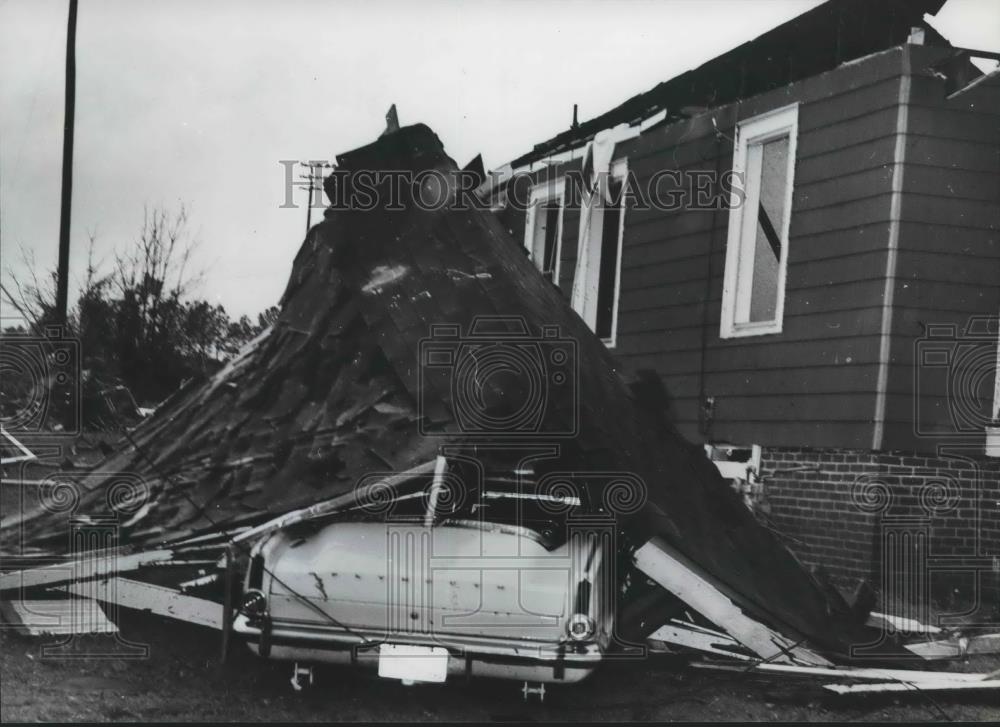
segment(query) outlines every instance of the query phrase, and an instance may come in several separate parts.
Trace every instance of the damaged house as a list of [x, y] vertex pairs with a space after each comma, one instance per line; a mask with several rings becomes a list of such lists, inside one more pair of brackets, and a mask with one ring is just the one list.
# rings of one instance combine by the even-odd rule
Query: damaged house
[[[316, 661], [368, 667], [406, 683], [486, 676], [525, 681], [524, 694], [544, 694], [544, 682], [576, 682], [608, 659], [660, 650], [711, 657], [707, 666], [876, 683], [826, 685], [835, 692], [999, 689], [997, 674], [895, 668], [994, 651], [1000, 637], [879, 613], [870, 591], [847, 597], [811, 562], [842, 578], [875, 572], [876, 526], [886, 527], [902, 486], [920, 488], [920, 476], [897, 471], [928, 446], [900, 425], [906, 333], [914, 309], [903, 305], [931, 267], [915, 241], [934, 205], [908, 206], [905, 185], [944, 177], [907, 173], [915, 157], [918, 111], [961, 119], [959, 147], [986, 130], [997, 77], [976, 75], [963, 53], [942, 44], [920, 45], [916, 5], [830, 3], [600, 118], [575, 127], [510, 166], [534, 174], [524, 217], [510, 204], [515, 176], [482, 181], [491, 209], [463, 204], [458, 188], [432, 182], [462, 177], [429, 127], [394, 123], [374, 143], [339, 155], [324, 189], [331, 200], [368, 172], [386, 173], [370, 207], [328, 207], [297, 252], [275, 322], [213, 375], [190, 381], [133, 428], [100, 465], [69, 484], [59, 472], [0, 523], [0, 616], [22, 624], [38, 601], [139, 609], [222, 632], [222, 655], [237, 636], [260, 656], [289, 661], [297, 690]], [[703, 169], [707, 163], [721, 182], [728, 164], [743, 168], [749, 205], [636, 211], [625, 190], [661, 169]], [[967, 317], [996, 309], [994, 203], [969, 204], [970, 191], [957, 201], [966, 227], [954, 264], [955, 309]], [[920, 527], [996, 527], [995, 511], [967, 514], [966, 497], [996, 486], [996, 466], [981, 458], [982, 441], [956, 451], [933, 449], [917, 464], [950, 479], [960, 456], [974, 475], [959, 489], [925, 486], [915, 504], [941, 514]], [[751, 511], [709, 459], [702, 445], [761, 448]], [[982, 594], [995, 594], [996, 582], [983, 541], [957, 561]], [[389, 190], [398, 171], [418, 181], [395, 205]], [[882, 590], [882, 603], [924, 603], [923, 594]], [[584, 192], [579, 208], [565, 202], [574, 165]], [[941, 552], [934, 537], [915, 568], [933, 567]], [[797, 53], [792, 38], [811, 38], [809, 60]], [[979, 168], [949, 183], [975, 185]], [[973, 149], [962, 159], [979, 165], [987, 154]]]
[[[624, 374], [612, 354], [488, 210], [465, 206], [452, 187], [420, 186], [396, 209], [389, 208], [388, 177], [375, 209], [328, 209], [299, 249], [275, 323], [214, 375], [189, 383], [123, 438], [119, 448], [74, 487], [56, 478], [0, 527], [6, 572], [0, 574], [0, 614], [23, 627], [39, 604], [69, 603], [95, 618], [70, 626], [115, 631], [95, 606], [137, 609], [222, 631], [223, 650], [237, 636], [260, 656], [292, 662], [295, 689], [312, 680], [312, 662], [376, 668], [380, 676], [410, 683], [489, 676], [525, 682], [523, 693], [544, 695], [544, 683], [582, 680], [607, 659], [643, 657], [649, 648], [713, 657], [707, 666], [874, 683], [826, 685], [837, 693], [923, 689], [997, 689], [995, 674], [895, 668], [994, 650], [997, 637], [944, 629], [873, 611], [870, 598], [845, 599], [821, 574], [810, 573], [772, 530], [759, 523], [698, 446], [688, 441], [668, 418], [668, 401], [652, 376]], [[338, 171], [407, 170], [417, 179], [433, 169], [453, 178], [459, 171], [431, 130], [421, 125], [391, 128], [373, 144], [337, 156]], [[427, 205], [425, 192], [443, 204]]]
[[[997, 55], [955, 48], [922, 19], [942, 8], [942, 0], [868, 2], [832, 0], [756, 38], [543, 142], [492, 175], [491, 202], [499, 219], [624, 366], [656, 371], [672, 396], [671, 414], [681, 431], [723, 461], [734, 448], [741, 462], [720, 462], [720, 470], [740, 476], [758, 514], [809, 564], [823, 567], [844, 588], [868, 579], [890, 600], [946, 604], [980, 619], [995, 615], [1000, 594], [1000, 464], [994, 442], [1000, 415], [997, 315], [1000, 301], [1000, 74], [982, 72], [970, 59], [997, 59]], [[603, 194], [588, 198], [586, 181], [603, 172]], [[882, 563], [905, 562], [906, 568], [882, 568]]]

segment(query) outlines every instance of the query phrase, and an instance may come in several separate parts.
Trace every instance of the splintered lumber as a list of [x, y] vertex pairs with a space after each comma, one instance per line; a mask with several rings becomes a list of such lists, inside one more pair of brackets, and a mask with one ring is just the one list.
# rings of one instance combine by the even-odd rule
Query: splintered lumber
[[405, 471], [390, 475], [376, 481], [372, 481], [367, 487], [361, 488], [332, 499], [304, 508], [287, 513], [241, 533], [231, 540], [235, 544], [263, 536], [297, 523], [332, 513], [359, 502], [363, 502], [366, 495], [375, 492], [377, 488], [392, 488], [414, 477], [434, 472], [437, 460], [432, 460]]
[[748, 616], [728, 597], [690, 567], [660, 538], [653, 538], [635, 552], [635, 565], [648, 576], [700, 614], [722, 628], [738, 642], [760, 656], [778, 663], [803, 663], [820, 666], [830, 666], [829, 661]]
[[954, 691], [959, 690], [967, 691], [990, 690], [1000, 690], [1000, 680], [967, 681], [942, 680], [938, 681], [921, 681], [917, 683], [902, 681], [846, 685], [842, 684], [832, 684], [824, 685], [825, 689], [842, 695], [850, 694], [900, 692]]
[[[582, 473], [572, 478], [593, 507], [614, 517], [616, 530], [636, 544], [658, 537], [682, 546], [690, 574], [681, 590], [710, 613], [720, 629], [766, 658], [824, 664], [826, 660], [795, 644], [802, 638], [834, 659], [875, 638], [837, 592], [822, 588], [785, 545], [753, 516], [714, 465], [670, 423], [668, 398], [645, 383], [649, 395], [637, 395], [637, 384], [556, 287], [542, 275], [498, 217], [468, 204], [447, 184], [440, 207], [406, 192], [398, 209], [332, 209], [308, 233], [296, 257], [273, 329], [212, 378], [195, 380], [158, 408], [101, 467], [110, 472], [130, 472], [157, 485], [155, 503], [141, 520], [121, 524], [128, 542], [161, 548], [163, 542], [252, 521], [271, 524], [236, 536], [239, 541], [355, 502], [375, 468], [407, 469], [455, 446], [481, 462], [485, 476], [510, 469], [507, 459], [527, 456], [527, 450], [499, 446], [509, 433], [520, 442], [559, 442], [545, 458], [545, 472]], [[394, 170], [459, 172], [436, 136], [426, 125], [404, 127], [361, 148], [337, 156], [337, 167], [348, 175]], [[0, 535], [0, 546], [63, 547], [66, 514], [41, 511]], [[492, 343], [538, 353], [539, 379], [533, 365], [500, 377], [476, 364], [480, 351], [492, 350]], [[82, 493], [78, 511], [98, 514], [106, 509], [108, 477]], [[524, 402], [535, 401], [540, 390], [545, 397], [511, 432], [498, 432], [482, 422], [521, 421]], [[429, 354], [448, 354], [454, 365], [437, 365]]]
[[887, 614], [873, 612], [868, 615], [867, 624], [873, 627], [908, 633], [914, 633], [935, 634], [942, 633], [942, 629], [936, 626], [924, 624], [914, 619]]
[[10, 443], [15, 454], [12, 456], [6, 456], [0, 455], [0, 465], [7, 465], [37, 459], [37, 456], [32, 452], [22, 443], [1, 426], [0, 428], [0, 437]]
[[890, 681], [916, 683], [941, 683], [947, 681], [958, 683], [980, 683], [993, 675], [985, 674], [935, 671], [854, 667], [814, 667], [769, 663], [760, 663], [747, 666], [743, 664], [726, 664], [710, 662], [697, 662], [692, 665], [701, 669], [747, 672], [753, 671], [807, 677], [837, 678], [847, 680], [857, 680]]
[[107, 617], [99, 604], [91, 599], [81, 598], [65, 598], [61, 599], [19, 599], [11, 601], [0, 601], [0, 614], [5, 622], [22, 634], [32, 636], [86, 634], [109, 634], [116, 633], [118, 629]]
[[81, 581], [109, 574], [133, 571], [147, 565], [172, 560], [173, 550], [158, 550], [126, 555], [111, 554], [102, 556], [83, 557], [61, 563], [8, 573], [0, 575], [0, 591], [31, 588], [40, 586], [53, 585], [70, 581]]
[[73, 583], [62, 586], [58, 589], [73, 594], [82, 594], [99, 601], [116, 605], [125, 608], [141, 611], [219, 630], [223, 629], [223, 608], [220, 603], [187, 595], [173, 589], [129, 579], [119, 577], [104, 579], [89, 583]]
[[651, 634], [646, 639], [718, 655], [742, 659], [748, 659], [753, 658], [743, 653], [745, 647], [727, 634], [672, 620]]
[[960, 658], [973, 654], [995, 654], [1000, 653], [1000, 633], [993, 633], [971, 636], [960, 636], [945, 640], [922, 642], [903, 645], [907, 650], [927, 660], [938, 660]]

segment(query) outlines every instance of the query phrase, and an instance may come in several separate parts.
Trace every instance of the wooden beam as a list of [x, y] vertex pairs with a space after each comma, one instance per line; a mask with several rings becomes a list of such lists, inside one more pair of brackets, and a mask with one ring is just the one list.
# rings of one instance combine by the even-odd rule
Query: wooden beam
[[72, 583], [59, 587], [59, 590], [75, 594], [84, 594], [96, 600], [135, 610], [143, 611], [178, 620], [219, 630], [223, 630], [223, 613], [218, 602], [189, 596], [172, 589], [125, 578], [117, 577], [89, 583]]
[[838, 684], [823, 685], [825, 689], [842, 695], [847, 694], [870, 693], [903, 692], [949, 691], [960, 690], [968, 691], [977, 690], [1000, 690], [1000, 680], [987, 680], [975, 682], [946, 680], [936, 681], [922, 681], [917, 684], [904, 682], [871, 683], [850, 685]]
[[961, 637], [945, 640], [931, 641], [903, 645], [907, 650], [927, 660], [963, 658], [967, 655], [976, 654], [1000, 654], [1000, 633], [994, 633], [967, 637]]
[[895, 615], [871, 612], [867, 618], [866, 625], [877, 628], [890, 629], [907, 633], [918, 633], [933, 634], [942, 633], [942, 629], [936, 626], [924, 624], [914, 619], [896, 616]]
[[235, 544], [266, 535], [296, 523], [329, 514], [351, 506], [360, 501], [366, 493], [376, 485], [386, 486], [393, 488], [414, 477], [434, 472], [437, 460], [435, 459], [403, 472], [390, 475], [380, 480], [373, 482], [366, 488], [357, 488], [340, 496], [318, 503], [306, 508], [286, 513], [238, 535], [231, 540]]
[[798, 645], [794, 641], [746, 615], [732, 600], [697, 572], [661, 538], [653, 538], [635, 553], [635, 565], [648, 576], [700, 614], [721, 628], [741, 644], [760, 656], [778, 663], [802, 663], [818, 666], [830, 666], [831, 662], [808, 649]]
[[[37, 459], [36, 455], [12, 435], [0, 426], [0, 437], [7, 440], [19, 454], [11, 457], [0, 457], [0, 465], [7, 465], [19, 462]], [[13, 478], [5, 478], [5, 481], [10, 482]], [[25, 482], [20, 480], [22, 484]]]
[[745, 650], [742, 644], [726, 634], [696, 627], [692, 628], [687, 625], [675, 621], [671, 621], [661, 627], [646, 639], [652, 640], [718, 655], [740, 659], [750, 659], [754, 658], [740, 652]]
[[707, 662], [695, 662], [693, 666], [703, 669], [746, 672], [751, 671], [809, 677], [840, 678], [840, 679], [909, 682], [921, 684], [925, 682], [936, 683], [948, 680], [955, 682], [980, 682], [990, 675], [971, 673], [854, 667], [825, 668], [768, 663], [761, 663], [748, 667], [742, 664], [726, 664]]
[[79, 581], [115, 573], [122, 573], [136, 570], [144, 566], [173, 559], [173, 550], [159, 550], [127, 555], [110, 555], [92, 558], [83, 557], [73, 560], [47, 566], [8, 573], [0, 575], [0, 591], [30, 588], [57, 584], [69, 581]]

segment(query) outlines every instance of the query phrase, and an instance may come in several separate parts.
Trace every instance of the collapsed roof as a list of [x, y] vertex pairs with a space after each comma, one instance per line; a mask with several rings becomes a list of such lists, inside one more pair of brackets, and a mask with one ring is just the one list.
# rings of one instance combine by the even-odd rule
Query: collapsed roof
[[[277, 323], [211, 378], [185, 386], [134, 431], [122, 448], [95, 471], [139, 473], [149, 489], [145, 505], [121, 526], [124, 541], [147, 545], [240, 523], [252, 523], [347, 492], [369, 473], [405, 469], [432, 458], [441, 446], [472, 446], [489, 468], [540, 449], [552, 450], [535, 465], [538, 472], [562, 472], [605, 510], [615, 511], [620, 528], [635, 547], [656, 536], [699, 569], [745, 611], [789, 636], [844, 654], [862, 635], [846, 602], [816, 581], [770, 531], [759, 525], [704, 454], [669, 425], [663, 410], [628, 387], [610, 353], [489, 212], [456, 204], [453, 196], [431, 210], [409, 203], [394, 211], [382, 200], [371, 210], [327, 210], [324, 221], [311, 229], [295, 259]], [[530, 351], [555, 351], [549, 344], [563, 342], [559, 377], [542, 361], [543, 379], [477, 371], [468, 390], [453, 366], [426, 366], [420, 354], [429, 341], [455, 346], [454, 332], [469, 337], [476, 322], [490, 324], [485, 335], [528, 342]], [[409, 126], [337, 159], [342, 172], [398, 170], [452, 174], [457, 168], [429, 127]], [[461, 415], [471, 400], [492, 421], [510, 421], [525, 401], [541, 402], [536, 416], [518, 431], [531, 435], [509, 440], [510, 429], [486, 427], [478, 438]], [[65, 515], [40, 509], [26, 519], [27, 540], [52, 547], [65, 542]], [[615, 472], [640, 485], [629, 502], [607, 502]], [[94, 514], [105, 508], [103, 488], [91, 487], [76, 512]], [[448, 337], [437, 339], [441, 323], [453, 326]]]
[[586, 143], [599, 131], [624, 123], [633, 124], [666, 110], [668, 122], [684, 117], [688, 108], [711, 108], [756, 95], [832, 69], [841, 64], [904, 43], [914, 27], [924, 29], [926, 43], [949, 46], [949, 42], [922, 19], [925, 14], [935, 15], [947, 0], [830, 0], [725, 53], [627, 100], [609, 111], [577, 125], [534, 147], [532, 151], [512, 161], [510, 166], [517, 168]]

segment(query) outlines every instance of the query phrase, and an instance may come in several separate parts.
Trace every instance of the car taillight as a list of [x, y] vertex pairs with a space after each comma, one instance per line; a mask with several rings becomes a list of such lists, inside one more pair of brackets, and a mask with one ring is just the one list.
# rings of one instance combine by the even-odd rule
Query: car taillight
[[593, 619], [585, 614], [577, 613], [570, 617], [567, 627], [567, 632], [569, 637], [575, 641], [583, 641], [593, 637], [596, 631], [596, 626]]
[[265, 594], [261, 591], [257, 589], [251, 589], [246, 592], [243, 599], [240, 611], [250, 617], [255, 617], [264, 615], [267, 610], [267, 600]]

